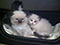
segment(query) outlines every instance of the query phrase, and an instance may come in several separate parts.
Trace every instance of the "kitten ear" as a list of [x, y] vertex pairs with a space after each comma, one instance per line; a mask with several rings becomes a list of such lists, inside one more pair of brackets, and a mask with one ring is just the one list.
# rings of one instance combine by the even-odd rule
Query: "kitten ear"
[[38, 18], [39, 20], [40, 21], [42, 17], [39, 16]]
[[32, 13], [28, 13], [28, 15], [27, 13], [28, 17], [30, 17]]
[[26, 17], [28, 17], [32, 14], [28, 11], [23, 11], [26, 13]]
[[26, 15], [27, 18], [28, 16], [29, 11], [25, 11]]

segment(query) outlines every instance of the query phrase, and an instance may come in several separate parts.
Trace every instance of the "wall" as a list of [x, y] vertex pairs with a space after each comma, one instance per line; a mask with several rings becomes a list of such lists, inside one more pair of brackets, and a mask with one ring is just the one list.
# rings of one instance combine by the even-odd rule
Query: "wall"
[[23, 1], [24, 9], [29, 10], [50, 10], [48, 11], [55, 10], [60, 10], [60, 0], [25, 0]]
[[[10, 8], [11, 6], [11, 4], [16, 0], [0, 0], [0, 8], [12, 9]], [[21, 1], [23, 0], [19, 0]]]
[[[54, 10], [52, 11], [60, 10], [60, 0], [19, 0], [23, 2], [23, 6], [24, 10], [47, 10], [49, 11]], [[10, 9], [11, 5], [15, 0], [0, 0], [0, 8], [3, 8]]]

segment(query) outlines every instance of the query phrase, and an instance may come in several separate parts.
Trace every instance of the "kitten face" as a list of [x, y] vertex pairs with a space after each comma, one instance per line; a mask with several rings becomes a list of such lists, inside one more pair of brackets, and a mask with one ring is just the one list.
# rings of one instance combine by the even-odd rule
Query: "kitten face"
[[37, 14], [32, 14], [29, 18], [29, 24], [32, 25], [36, 25], [40, 20], [39, 16], [35, 15]]
[[26, 23], [27, 19], [26, 14], [24, 12], [20, 11], [17, 11], [13, 12], [13, 14], [11, 18], [11, 22], [12, 24], [16, 24], [20, 25], [21, 24]]

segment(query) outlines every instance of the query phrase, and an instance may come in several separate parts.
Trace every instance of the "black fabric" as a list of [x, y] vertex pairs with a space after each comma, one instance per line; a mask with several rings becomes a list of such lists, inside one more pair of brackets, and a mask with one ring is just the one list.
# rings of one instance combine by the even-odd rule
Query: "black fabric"
[[48, 35], [43, 35], [45, 36], [41, 35], [40, 35], [36, 32], [34, 32], [34, 35], [40, 38], [41, 38], [45, 39], [51, 37]]

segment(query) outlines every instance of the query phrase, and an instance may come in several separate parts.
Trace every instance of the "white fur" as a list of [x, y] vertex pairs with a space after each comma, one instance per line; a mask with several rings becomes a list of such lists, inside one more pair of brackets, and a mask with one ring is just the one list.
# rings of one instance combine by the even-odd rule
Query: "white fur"
[[[16, 11], [12, 12], [14, 13], [11, 18], [12, 27], [14, 32], [14, 35], [22, 36], [27, 37], [31, 35], [33, 35], [33, 33], [28, 24], [27, 23], [27, 19], [26, 14], [22, 11]], [[22, 18], [23, 17], [24, 18], [24, 22], [22, 24], [18, 24], [16, 20], [14, 19], [17, 18]], [[13, 22], [16, 21], [16, 23]]]
[[22, 24], [24, 25], [12, 25], [13, 29], [16, 31], [14, 35], [22, 36], [27, 37], [32, 35], [33, 33], [29, 26], [26, 24]]
[[[30, 25], [30, 26], [33, 30], [34, 31], [38, 33], [40, 35], [48, 35], [52, 33], [53, 31], [52, 25], [50, 24], [48, 20], [42, 18], [38, 23], [34, 25]], [[39, 19], [36, 17], [38, 17], [35, 13], [35, 17], [33, 14], [29, 17], [30, 20], [31, 17], [35, 19]], [[30, 22], [29, 21], [29, 23], [30, 23]]]
[[26, 16], [26, 14], [22, 11], [14, 11], [13, 14], [17, 16], [20, 15]]

